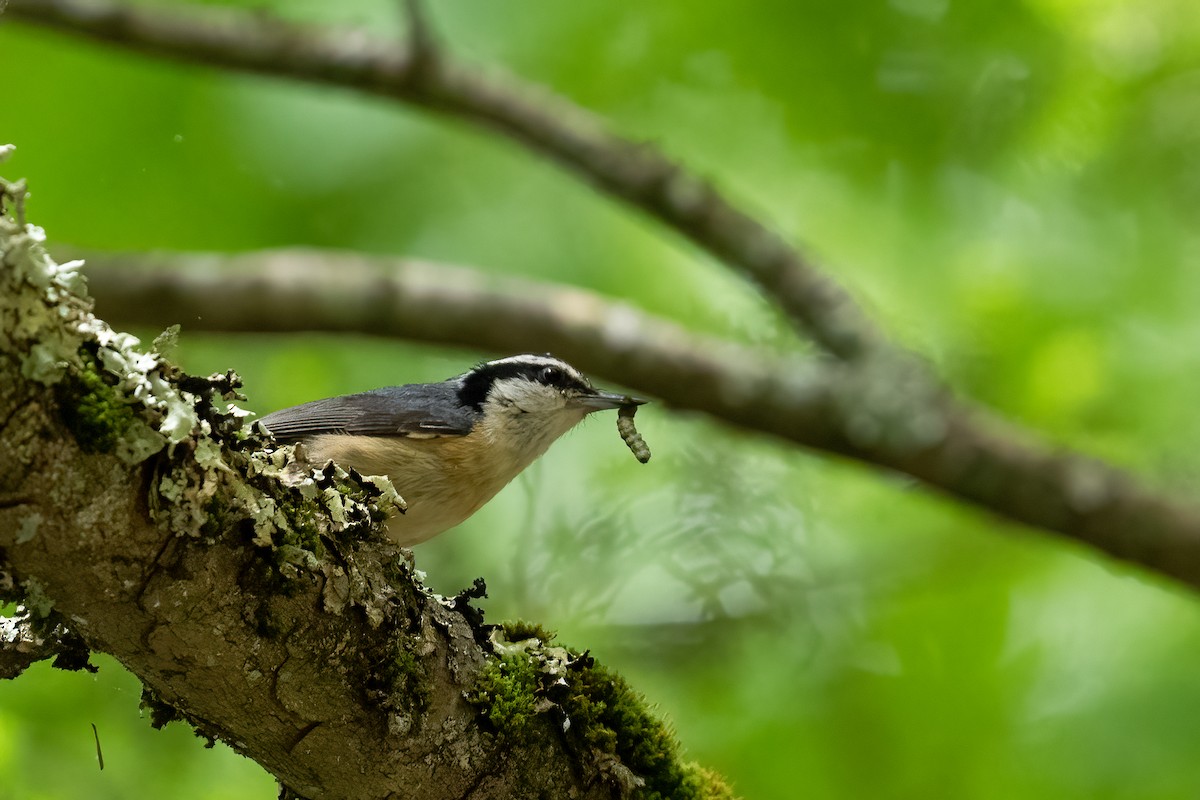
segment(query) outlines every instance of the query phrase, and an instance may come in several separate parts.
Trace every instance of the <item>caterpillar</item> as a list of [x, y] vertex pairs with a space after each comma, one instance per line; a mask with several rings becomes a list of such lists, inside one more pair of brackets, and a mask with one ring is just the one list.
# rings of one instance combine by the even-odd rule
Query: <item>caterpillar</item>
[[617, 419], [617, 427], [622, 439], [640, 463], [647, 463], [651, 457], [651, 452], [648, 446], [636, 428], [634, 418], [637, 408], [637, 404], [630, 404], [619, 407]]

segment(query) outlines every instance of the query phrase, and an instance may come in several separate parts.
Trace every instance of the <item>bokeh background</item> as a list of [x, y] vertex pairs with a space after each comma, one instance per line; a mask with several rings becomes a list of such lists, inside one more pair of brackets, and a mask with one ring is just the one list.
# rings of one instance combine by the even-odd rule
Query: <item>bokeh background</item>
[[[607, 117], [619, 131], [663, 146], [814, 254], [899, 339], [935, 364], [954, 387], [1054, 441], [1112, 460], [1185, 497], [1200, 478], [1197, 396], [1200, 378], [1200, 10], [1192, 0], [756, 0], [662, 0], [658, 3], [437, 0], [430, 13], [460, 55], [543, 82]], [[416, 550], [431, 587], [448, 595], [485, 575], [488, 619], [535, 618], [621, 671], [669, 717], [689, 755], [724, 772], [744, 798], [1200, 798], [1200, 608], [1194, 595], [1066, 544], [956, 506], [913, 485], [652, 405], [638, 419], [656, 455], [646, 467], [629, 457], [609, 419], [592, 419], [460, 529]], [[775, 351], [806, 350], [750, 288], [677, 238], [496, 137], [387, 103], [331, 90], [150, 60], [0, 19], [0, 138], [19, 147], [5, 175], [30, 179], [29, 215], [58, 243], [104, 250], [237, 250], [304, 245], [446, 259], [504, 273], [585, 286], [698, 329]], [[98, 676], [37, 668], [0, 687], [0, 799], [153, 797], [263, 800], [275, 796], [271, 777], [221, 744], [207, 750], [181, 725], [155, 733], [138, 709], [139, 683], [107, 657]], [[392, 383], [443, 379], [492, 354], [355, 338], [191, 334], [185, 318], [178, 357], [189, 372], [240, 371], [254, 411]], [[381, 0], [247, 2], [297, 20], [400, 34], [399, 3]], [[90, 723], [97, 724], [107, 769], [98, 771]]]

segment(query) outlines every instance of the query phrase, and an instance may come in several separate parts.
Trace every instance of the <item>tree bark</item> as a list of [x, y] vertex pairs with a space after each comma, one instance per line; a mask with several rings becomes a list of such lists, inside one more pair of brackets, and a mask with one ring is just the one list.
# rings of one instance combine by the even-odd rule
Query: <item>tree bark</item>
[[[278, 480], [292, 455], [241, 427], [241, 416], [227, 405], [237, 386], [233, 375], [194, 379], [93, 316], [73, 265], [58, 266], [43, 251], [38, 230], [0, 214], [0, 465], [0, 592], [48, 624], [63, 623], [90, 648], [113, 655], [143, 681], [156, 725], [182, 716], [204, 737], [223, 740], [273, 773], [291, 793], [306, 798], [605, 798], [629, 795], [642, 785], [674, 797], [728, 796], [718, 779], [675, 758], [675, 745], [621, 682], [586, 657], [555, 647], [538, 631], [505, 635], [484, 625], [467, 594], [446, 600], [429, 592], [414, 578], [405, 552], [383, 539], [376, 528], [394, 497], [386, 480], [364, 479], [327, 465], [296, 486]], [[589, 691], [658, 728], [656, 768], [625, 756], [647, 742], [609, 719], [579, 712]], [[22, 634], [0, 639], [19, 671], [18, 643], [28, 650], [32, 637]]]

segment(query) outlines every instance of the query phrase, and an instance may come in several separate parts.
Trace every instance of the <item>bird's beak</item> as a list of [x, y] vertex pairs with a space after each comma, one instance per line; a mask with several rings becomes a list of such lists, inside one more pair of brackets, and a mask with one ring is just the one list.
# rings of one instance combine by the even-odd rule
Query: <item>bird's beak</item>
[[601, 391], [596, 391], [592, 393], [575, 398], [575, 403], [587, 409], [588, 413], [601, 410], [616, 409], [625, 406], [646, 404], [647, 400], [630, 396]]

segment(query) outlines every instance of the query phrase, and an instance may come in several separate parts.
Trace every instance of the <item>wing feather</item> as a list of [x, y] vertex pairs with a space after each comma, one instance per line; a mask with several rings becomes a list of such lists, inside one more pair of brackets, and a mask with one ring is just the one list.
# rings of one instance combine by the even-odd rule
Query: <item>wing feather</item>
[[261, 419], [262, 424], [281, 442], [289, 443], [320, 434], [337, 433], [372, 436], [465, 436], [474, 425], [475, 415], [469, 408], [464, 410], [458, 401], [455, 387], [447, 384], [416, 384], [382, 389], [363, 393], [314, 401], [268, 414]]

